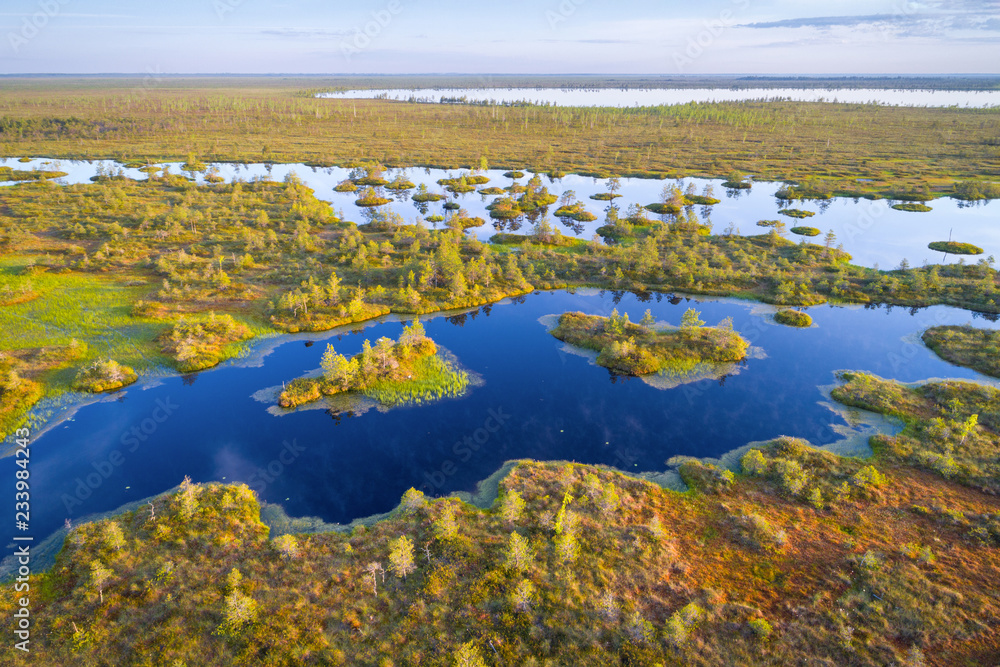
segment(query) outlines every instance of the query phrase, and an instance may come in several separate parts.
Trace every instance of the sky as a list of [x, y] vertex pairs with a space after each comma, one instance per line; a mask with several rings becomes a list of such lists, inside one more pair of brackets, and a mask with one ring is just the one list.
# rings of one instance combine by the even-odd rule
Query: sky
[[125, 73], [146, 75], [200, 73], [295, 73], [324, 74], [397, 73], [790, 74], [931, 74], [1000, 72], [1000, 0], [703, 0], [699, 2], [660, 0], [509, 0], [502, 2], [435, 0], [380, 0], [348, 3], [337, 0], [169, 0], [165, 2], [93, 0], [4, 0], [0, 5], [0, 73]]

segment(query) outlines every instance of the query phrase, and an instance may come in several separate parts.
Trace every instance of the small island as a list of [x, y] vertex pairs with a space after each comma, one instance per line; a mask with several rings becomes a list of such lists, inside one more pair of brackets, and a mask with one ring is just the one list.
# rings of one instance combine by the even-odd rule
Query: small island
[[799, 209], [790, 209], [786, 208], [778, 211], [778, 213], [789, 217], [800, 219], [809, 218], [815, 216], [815, 212], [807, 211]]
[[795, 226], [797, 227], [792, 227], [789, 231], [794, 234], [802, 236], [815, 237], [820, 235], [821, 231], [815, 227], [803, 226]]
[[905, 202], [907, 203], [896, 204], [891, 207], [893, 210], [908, 212], [929, 212], [933, 210], [932, 208], [923, 204], [915, 202]]
[[972, 244], [949, 241], [944, 241], [940, 242], [933, 242], [928, 245], [929, 249], [955, 255], [980, 255], [984, 253], [983, 249]]
[[774, 316], [775, 321], [783, 325], [802, 328], [807, 328], [811, 326], [813, 322], [812, 318], [806, 313], [798, 310], [790, 309], [786, 309], [778, 311]]
[[969, 326], [941, 326], [931, 328], [924, 332], [922, 339], [926, 346], [941, 358], [956, 365], [972, 369], [989, 376], [1000, 377], [1000, 331], [981, 329]]
[[566, 313], [560, 316], [558, 326], [550, 332], [556, 338], [572, 345], [598, 352], [597, 363], [617, 375], [640, 377], [655, 374], [666, 375], [681, 383], [703, 379], [712, 365], [727, 366], [745, 360], [750, 344], [733, 330], [730, 321], [715, 327], [706, 327], [698, 312], [690, 308], [684, 315], [680, 328], [657, 328], [649, 311], [639, 324], [630, 322], [627, 314], [620, 315], [615, 311], [608, 318], [575, 312]]
[[468, 374], [456, 368], [438, 354], [438, 347], [426, 334], [422, 324], [417, 321], [405, 328], [397, 342], [383, 336], [373, 346], [368, 340], [364, 341], [362, 352], [349, 359], [336, 353], [332, 345], [328, 345], [321, 362], [322, 374], [318, 377], [297, 379], [287, 385], [279, 398], [281, 408], [291, 409], [320, 400], [322, 397], [353, 393], [367, 396], [388, 407], [432, 401], [462, 395], [471, 383]]

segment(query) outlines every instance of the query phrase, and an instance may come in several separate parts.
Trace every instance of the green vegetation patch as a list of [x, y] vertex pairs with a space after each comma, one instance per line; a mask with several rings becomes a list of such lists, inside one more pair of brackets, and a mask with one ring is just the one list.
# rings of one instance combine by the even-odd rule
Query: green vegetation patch
[[790, 309], [786, 309], [778, 311], [774, 316], [775, 321], [781, 324], [794, 327], [799, 327], [804, 328], [812, 326], [813, 321], [810, 315], [802, 311]]
[[396, 177], [393, 181], [386, 184], [385, 187], [388, 190], [398, 192], [414, 189], [417, 186], [410, 180], [400, 175]]
[[799, 209], [782, 209], [777, 212], [780, 214], [799, 219], [803, 219], [812, 217], [816, 215], [815, 212], [807, 211]]
[[819, 229], [813, 227], [803, 226], [798, 226], [796, 227], [792, 227], [789, 231], [794, 234], [802, 236], [813, 237], [819, 236], [821, 232]]
[[1000, 331], [976, 328], [969, 326], [941, 326], [931, 328], [924, 332], [922, 339], [925, 344], [940, 357], [954, 364], [972, 369], [993, 377], [1000, 377]]
[[44, 389], [43, 384], [21, 376], [17, 369], [13, 359], [6, 355], [0, 353], [0, 439], [12, 432], [23, 423], [29, 411], [44, 395]]
[[564, 313], [559, 320], [559, 325], [550, 333], [556, 338], [572, 345], [599, 352], [597, 363], [619, 375], [638, 376], [662, 373], [678, 376], [689, 373], [702, 364], [739, 362], [746, 358], [750, 344], [731, 328], [731, 324], [705, 328], [696, 311], [690, 310], [685, 315], [683, 324], [679, 329], [659, 330], [653, 328], [652, 316], [648, 314], [641, 324], [630, 323], [627, 314], [619, 315], [616, 310], [610, 317], [591, 316], [580, 313]]
[[923, 204], [911, 202], [896, 204], [891, 207], [895, 210], [910, 212], [929, 212], [933, 210], [932, 208]]
[[576, 203], [567, 205], [561, 207], [555, 211], [554, 215], [559, 218], [571, 219], [582, 223], [591, 222], [597, 220], [597, 216], [586, 209], [582, 203]]
[[158, 337], [163, 353], [172, 358], [179, 371], [186, 373], [193, 372], [213, 367], [232, 356], [231, 345], [250, 338], [255, 334], [244, 324], [236, 321], [232, 316], [225, 314], [218, 316], [212, 312], [207, 318], [196, 320], [183, 319], [175, 324], [171, 330]]
[[691, 205], [713, 206], [720, 203], [722, 201], [714, 197], [690, 194], [685, 194], [684, 199], [686, 204]]
[[113, 391], [134, 383], [138, 380], [138, 374], [130, 367], [124, 366], [113, 360], [99, 360], [94, 363], [81, 369], [78, 374], [73, 384], [73, 389], [83, 392], [94, 393], [101, 393]]
[[928, 247], [932, 250], [943, 252], [948, 254], [963, 255], [979, 255], [984, 254], [984, 250], [981, 248], [972, 244], [949, 241], [944, 241], [940, 242], [931, 242]]
[[355, 202], [358, 207], [367, 208], [373, 208], [386, 205], [392, 202], [391, 199], [381, 196], [373, 188], [367, 188]]
[[1000, 492], [1000, 462], [995, 454], [1000, 448], [1000, 389], [970, 382], [954, 381], [934, 382], [912, 387], [859, 372], [843, 372], [838, 377], [845, 383], [831, 391], [832, 398], [844, 404], [902, 419], [906, 426], [897, 437], [877, 436], [872, 439], [872, 447], [879, 456], [926, 468], [943, 476], [995, 494]]
[[678, 215], [682, 209], [679, 205], [667, 203], [653, 203], [645, 206], [646, 209], [656, 214], [663, 215]]
[[33, 259], [23, 256], [10, 255], [0, 258], [0, 292], [36, 292], [37, 298], [4, 306], [0, 326], [4, 349], [13, 350], [52, 346], [68, 346], [75, 340], [87, 343], [92, 358], [114, 358], [129, 366], [142, 369], [149, 368], [159, 362], [152, 342], [160, 325], [154, 320], [131, 315], [131, 304], [149, 291], [149, 285], [130, 283], [126, 280], [88, 273], [50, 271], [35, 265]]
[[423, 326], [419, 321], [405, 328], [398, 342], [383, 337], [373, 345], [365, 339], [362, 352], [349, 359], [336, 353], [332, 345], [328, 346], [321, 362], [322, 374], [319, 378], [300, 378], [287, 385], [279, 398], [279, 406], [289, 409], [317, 401], [322, 397], [354, 392], [366, 395], [389, 407], [405, 404], [421, 403], [463, 394], [469, 386], [469, 377], [464, 371], [456, 370], [452, 364], [437, 356], [437, 346], [425, 334]]
[[4, 166], [0, 166], [0, 182], [13, 182], [34, 181], [59, 178], [67, 176], [66, 172], [51, 170], [15, 170], [10, 167]]

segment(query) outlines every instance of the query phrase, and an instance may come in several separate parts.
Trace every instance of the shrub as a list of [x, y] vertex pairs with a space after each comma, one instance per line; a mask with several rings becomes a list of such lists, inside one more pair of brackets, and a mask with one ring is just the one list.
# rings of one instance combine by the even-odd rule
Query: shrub
[[500, 503], [500, 515], [504, 522], [509, 526], [519, 521], [523, 513], [526, 504], [519, 492], [515, 490], [511, 490], [504, 493]]
[[750, 629], [754, 632], [755, 636], [761, 639], [767, 639], [773, 632], [773, 628], [767, 620], [760, 618], [751, 620], [748, 624]]
[[274, 541], [274, 545], [281, 556], [285, 559], [297, 559], [300, 555], [300, 548], [297, 539], [292, 535], [285, 534], [279, 537]]
[[626, 633], [634, 642], [641, 643], [652, 641], [655, 635], [655, 630], [652, 624], [644, 618], [640, 611], [636, 610], [631, 613], [626, 621], [625, 628]]
[[741, 467], [744, 474], [751, 475], [763, 475], [768, 469], [768, 463], [766, 459], [763, 455], [760, 450], [753, 449], [744, 454], [741, 460]]
[[258, 606], [255, 600], [249, 596], [239, 591], [232, 591], [225, 598], [224, 620], [217, 630], [219, 634], [234, 636], [238, 635], [246, 626], [251, 625], [255, 622], [258, 614]]
[[808, 481], [808, 475], [802, 467], [797, 461], [788, 459], [775, 459], [773, 468], [775, 472], [779, 477], [783, 489], [793, 495], [799, 495], [805, 487]]
[[73, 384], [74, 390], [92, 393], [101, 393], [115, 390], [133, 383], [138, 379], [137, 373], [130, 367], [122, 365], [113, 360], [99, 360], [80, 370]]
[[535, 587], [528, 579], [522, 579], [517, 585], [512, 592], [510, 598], [511, 603], [515, 610], [523, 612], [529, 609], [535, 593]]
[[525, 570], [529, 567], [531, 560], [530, 548], [527, 540], [522, 536], [516, 532], [512, 532], [509, 538], [507, 548], [505, 554], [505, 567], [517, 572], [521, 572]]
[[454, 667], [486, 667], [486, 664], [479, 650], [473, 641], [462, 644], [455, 652], [453, 658], [453, 663]]
[[858, 471], [851, 479], [851, 484], [865, 491], [878, 488], [885, 486], [887, 482], [887, 478], [873, 466], [869, 465]]
[[701, 462], [695, 459], [690, 459], [683, 462], [678, 471], [685, 483], [689, 486], [708, 493], [720, 493], [729, 489], [735, 480], [735, 476], [731, 471], [721, 469], [714, 465]]
[[742, 542], [753, 548], [763, 552], [779, 551], [787, 544], [787, 536], [785, 531], [775, 528], [763, 516], [753, 513], [739, 515], [736, 520]]
[[412, 540], [406, 536], [401, 536], [390, 543], [391, 552], [389, 557], [390, 565], [390, 569], [399, 577], [403, 579], [416, 570], [414, 559], [414, 546]]
[[404, 493], [401, 500], [401, 506], [404, 511], [411, 512], [426, 506], [427, 500], [424, 493], [412, 487]]

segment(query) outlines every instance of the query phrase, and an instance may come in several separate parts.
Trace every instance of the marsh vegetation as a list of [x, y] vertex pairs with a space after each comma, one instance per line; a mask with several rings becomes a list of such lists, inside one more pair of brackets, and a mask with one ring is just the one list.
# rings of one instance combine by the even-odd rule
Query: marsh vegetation
[[361, 353], [349, 359], [335, 352], [332, 345], [328, 346], [321, 363], [323, 373], [317, 378], [299, 378], [286, 386], [279, 397], [279, 405], [287, 410], [319, 400], [323, 397], [354, 392], [374, 398], [387, 407], [424, 402], [461, 395], [469, 386], [468, 375], [440, 357], [435, 343], [425, 335], [424, 327], [418, 322], [404, 328], [397, 342], [383, 337], [374, 344], [365, 339]]
[[589, 316], [582, 313], [566, 313], [560, 316], [558, 326], [550, 332], [556, 338], [572, 345], [598, 352], [597, 363], [618, 375], [640, 376], [658, 373], [677, 378], [687, 375], [704, 365], [727, 364], [744, 361], [750, 344], [733, 330], [731, 320], [714, 327], [706, 327], [696, 311], [689, 309], [685, 314], [680, 327], [666, 329], [656, 326], [649, 312], [641, 323], [631, 323], [627, 314], [621, 315], [616, 311], [609, 317]]

